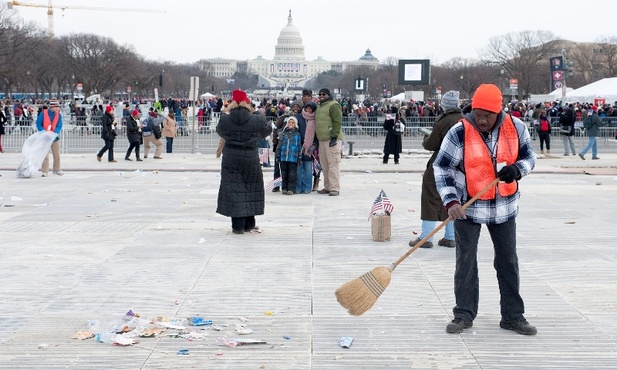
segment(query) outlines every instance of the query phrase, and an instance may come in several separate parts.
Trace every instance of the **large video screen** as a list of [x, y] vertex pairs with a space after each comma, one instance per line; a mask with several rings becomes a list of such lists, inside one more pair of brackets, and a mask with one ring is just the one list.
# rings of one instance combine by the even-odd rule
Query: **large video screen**
[[418, 59], [412, 60], [408, 59], [404, 60], [399, 60], [398, 71], [398, 85], [428, 85], [430, 80], [430, 60], [426, 59]]

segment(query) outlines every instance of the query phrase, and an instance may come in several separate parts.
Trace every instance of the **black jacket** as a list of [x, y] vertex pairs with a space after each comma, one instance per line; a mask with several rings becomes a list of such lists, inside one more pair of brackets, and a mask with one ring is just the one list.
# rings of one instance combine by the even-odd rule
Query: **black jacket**
[[114, 118], [111, 114], [107, 113], [106, 113], [102, 115], [101, 120], [102, 127], [101, 136], [104, 140], [115, 140], [116, 135], [114, 134], [115, 132], [113, 125]]
[[140, 131], [138, 122], [131, 116], [129, 116], [126, 120], [127, 140], [128, 138], [129, 143], [137, 142], [141, 142], [142, 138], [142, 136], [141, 131]]
[[258, 153], [258, 144], [260, 140], [268, 136], [271, 131], [263, 116], [258, 112], [251, 112], [250, 107], [239, 106], [233, 101], [228, 107], [229, 114], [222, 114], [215, 131], [224, 139], [225, 143], [222, 153], [221, 176], [216, 212], [227, 217], [244, 217], [264, 214], [265, 204], [265, 195], [262, 168]]

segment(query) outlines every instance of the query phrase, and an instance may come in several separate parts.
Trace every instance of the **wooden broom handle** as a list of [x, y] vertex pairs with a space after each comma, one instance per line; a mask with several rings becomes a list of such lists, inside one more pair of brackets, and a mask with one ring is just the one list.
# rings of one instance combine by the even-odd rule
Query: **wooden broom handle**
[[[404, 260], [416, 250], [420, 247], [435, 234], [451, 221], [451, 218], [448, 218], [440, 224], [432, 231], [428, 235], [423, 238], [417, 243], [408, 251], [395, 262], [391, 266], [392, 271]], [[492, 187], [496, 185], [500, 181], [498, 177], [489, 184], [484, 188], [477, 194], [462, 206], [463, 210], [467, 209], [468, 207], [480, 197]]]

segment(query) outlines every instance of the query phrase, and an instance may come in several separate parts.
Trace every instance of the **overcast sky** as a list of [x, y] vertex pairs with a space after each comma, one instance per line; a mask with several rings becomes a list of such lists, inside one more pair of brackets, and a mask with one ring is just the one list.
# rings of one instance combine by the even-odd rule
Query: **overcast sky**
[[[313, 60], [320, 56], [329, 61], [344, 61], [355, 60], [362, 56], [368, 47], [381, 62], [391, 56], [401, 59], [431, 59], [431, 64], [438, 64], [455, 57], [478, 58], [478, 52], [487, 46], [490, 38], [511, 32], [544, 30], [553, 32], [557, 37], [578, 42], [594, 42], [600, 38], [617, 36], [617, 29], [611, 20], [614, 1], [598, 0], [583, 4], [535, 0], [520, 0], [508, 3], [487, 0], [418, 2], [408, 0], [362, 1], [314, 0], [307, 1], [237, 0], [233, 1], [209, 0], [110, 0], [100, 1], [78, 0], [53, 0], [53, 6], [74, 6], [163, 10], [167, 13], [62, 9], [54, 9], [54, 27], [56, 36], [78, 33], [90, 33], [110, 37], [120, 44], [132, 46], [137, 53], [153, 61], [172, 61], [178, 63], [191, 63], [200, 59], [217, 57], [244, 60], [259, 56], [272, 60], [280, 31], [287, 25], [288, 12], [291, 8], [294, 24], [302, 35], [306, 60]], [[23, 19], [34, 22], [47, 30], [48, 19], [46, 8], [13, 7]], [[23, 2], [47, 5], [48, 0], [28, 0]]]

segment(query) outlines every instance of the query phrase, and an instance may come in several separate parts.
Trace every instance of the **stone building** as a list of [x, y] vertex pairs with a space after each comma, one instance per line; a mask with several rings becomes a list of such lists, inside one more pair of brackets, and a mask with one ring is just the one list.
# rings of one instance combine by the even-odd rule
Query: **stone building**
[[248, 73], [259, 75], [258, 86], [263, 89], [275, 88], [280, 89], [298, 89], [303, 87], [312, 79], [321, 73], [333, 70], [339, 72], [343, 72], [350, 68], [361, 66], [369, 66], [376, 69], [379, 64], [379, 60], [371, 54], [371, 49], [367, 49], [364, 55], [355, 61], [339, 61], [333, 62], [325, 60], [321, 56], [311, 62], [305, 58], [303, 41], [299, 29], [294, 25], [290, 9], [287, 24], [281, 31], [276, 43], [274, 56], [272, 60], [265, 59], [261, 56], [245, 61], [217, 58], [200, 60], [201, 65], [207, 65], [212, 76], [222, 78], [229, 78], [242, 67], [246, 66]]

